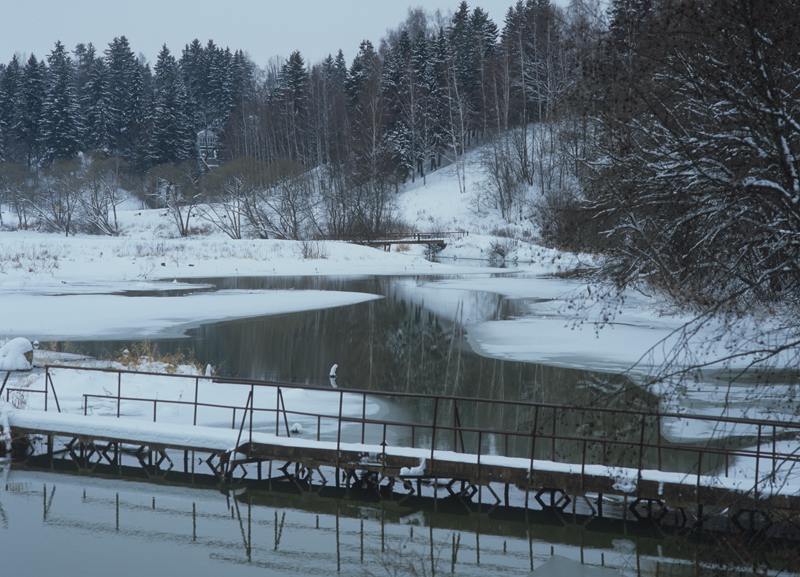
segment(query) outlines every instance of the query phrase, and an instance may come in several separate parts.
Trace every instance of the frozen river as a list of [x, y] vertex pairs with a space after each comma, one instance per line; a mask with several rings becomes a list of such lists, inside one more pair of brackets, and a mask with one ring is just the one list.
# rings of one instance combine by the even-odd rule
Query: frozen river
[[[139, 482], [95, 479], [13, 469], [0, 496], [0, 567], [10, 575], [106, 575], [111, 564], [116, 575], [164, 574], [225, 575], [526, 575], [557, 555], [595, 567], [613, 568], [620, 575], [692, 575], [714, 557], [718, 545], [693, 543], [683, 535], [666, 535], [643, 526], [536, 513], [524, 518], [500, 518], [489, 513], [467, 513], [463, 507], [436, 511], [388, 502], [362, 502], [349, 497], [250, 490], [236, 497], [208, 489], [158, 486]], [[495, 292], [464, 288], [460, 278], [366, 276], [194, 279], [206, 291], [314, 290], [365, 293], [382, 297], [338, 307], [208, 323], [186, 329], [184, 337], [151, 338], [161, 353], [190, 352], [201, 364], [213, 364], [223, 376], [326, 385], [331, 365], [337, 364], [339, 385], [356, 389], [430, 393], [591, 406], [597, 403], [621, 408], [656, 409], [659, 399], [640, 389], [628, 377], [608, 372], [494, 358], [474, 353], [469, 340], [470, 331], [484, 323], [525, 315], [532, 303], [546, 303], [548, 299], [508, 299]], [[94, 339], [73, 339], [74, 349], [98, 357], [133, 346], [137, 340], [112, 338]], [[504, 417], [477, 411], [461, 418], [481, 425]], [[133, 292], [130, 299], [188, 292]], [[390, 409], [413, 413], [421, 409], [412, 405]], [[445, 291], [431, 283], [456, 283]], [[610, 424], [609, 435], [616, 434], [620, 424]]]

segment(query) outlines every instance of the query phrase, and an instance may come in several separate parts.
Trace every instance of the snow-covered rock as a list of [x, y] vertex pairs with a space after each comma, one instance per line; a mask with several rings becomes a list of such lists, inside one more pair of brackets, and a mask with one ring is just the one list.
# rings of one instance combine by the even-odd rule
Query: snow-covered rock
[[32, 369], [33, 357], [33, 344], [26, 338], [19, 337], [6, 342], [0, 349], [0, 370], [9, 371], [26, 371]]

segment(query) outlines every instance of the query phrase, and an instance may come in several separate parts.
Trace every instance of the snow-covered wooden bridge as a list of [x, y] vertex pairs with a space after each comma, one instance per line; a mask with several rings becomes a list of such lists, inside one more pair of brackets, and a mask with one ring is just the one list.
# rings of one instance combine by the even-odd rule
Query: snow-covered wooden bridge
[[445, 248], [449, 239], [456, 238], [461, 238], [470, 234], [466, 231], [439, 231], [437, 232], [408, 232], [394, 233], [375, 236], [363, 235], [328, 235], [319, 237], [320, 240], [326, 240], [343, 241], [356, 244], [361, 244], [377, 248], [383, 248], [385, 252], [391, 250], [391, 245], [407, 244], [420, 244], [433, 245], [441, 248]]
[[[5, 411], [13, 436], [31, 439], [22, 452], [30, 465], [121, 472], [132, 462], [152, 477], [191, 479], [210, 474], [226, 483], [290, 481], [304, 487], [334, 484], [338, 487], [366, 489], [385, 498], [402, 499], [412, 495], [455, 499], [489, 505], [562, 510], [578, 506], [589, 515], [619, 515], [658, 520], [675, 526], [700, 525], [710, 516], [725, 514], [730, 523], [742, 528], [771, 525], [774, 518], [795, 521], [800, 517], [799, 422], [717, 417], [428, 395], [303, 386], [285, 383], [48, 366], [42, 390], [0, 387], [0, 397], [8, 404], [24, 395], [26, 408]], [[159, 380], [158, 394], [148, 395], [147, 380]], [[384, 417], [408, 414], [413, 406], [415, 418]]]

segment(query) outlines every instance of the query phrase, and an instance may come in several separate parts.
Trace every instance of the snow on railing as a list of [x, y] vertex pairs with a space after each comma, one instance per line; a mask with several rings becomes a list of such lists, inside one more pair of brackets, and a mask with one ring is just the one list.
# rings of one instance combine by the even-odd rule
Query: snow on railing
[[[438, 451], [445, 449], [476, 456], [480, 465], [482, 457], [496, 456], [530, 460], [530, 471], [539, 460], [580, 465], [582, 471], [595, 465], [632, 471], [641, 482], [643, 470], [680, 473], [701, 483], [701, 477], [734, 478], [750, 482], [753, 496], [790, 480], [796, 485], [800, 423], [794, 421], [670, 413], [603, 407], [581, 407], [542, 403], [411, 393], [318, 387], [283, 382], [220, 378], [200, 375], [172, 375], [99, 368], [52, 366], [46, 368], [45, 390], [6, 389], [7, 397], [12, 390], [44, 394], [44, 410], [48, 410], [48, 399], [51, 393], [60, 412], [51, 371], [84, 371], [109, 374], [115, 377], [114, 392], [107, 386], [94, 385], [94, 392], [80, 392], [79, 410], [87, 416], [97, 410], [109, 416], [151, 418], [134, 407], [143, 403], [152, 405], [152, 421], [189, 422], [193, 425], [225, 426], [217, 415], [228, 412], [230, 428], [239, 430], [237, 447], [246, 433], [250, 441], [255, 430], [262, 432], [271, 428], [275, 436], [307, 433], [301, 423], [311, 428], [316, 440], [336, 440], [337, 451], [343, 442], [427, 449], [432, 463]], [[373, 410], [375, 403], [412, 408], [417, 417], [398, 420], [371, 417], [367, 409]], [[709, 433], [704, 439], [668, 441], [662, 431], [678, 429], [693, 422]], [[155, 390], [141, 387], [142, 379], [161, 379]], [[130, 386], [144, 395], [123, 394]], [[181, 381], [191, 383], [191, 387], [171, 387]], [[494, 417], [499, 414], [512, 416], [504, 420]], [[287, 409], [287, 394], [294, 409]], [[238, 397], [239, 402], [219, 402]]]

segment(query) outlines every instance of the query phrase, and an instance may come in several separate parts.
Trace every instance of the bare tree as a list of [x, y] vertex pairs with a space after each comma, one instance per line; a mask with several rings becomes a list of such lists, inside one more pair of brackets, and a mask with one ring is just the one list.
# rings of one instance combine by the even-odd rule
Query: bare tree
[[42, 187], [33, 208], [40, 225], [44, 230], [51, 232], [62, 232], [67, 236], [74, 232], [80, 221], [78, 212], [80, 205], [83, 183], [82, 162], [79, 156], [68, 160], [62, 159], [57, 160], [47, 169], [41, 182]]
[[148, 201], [156, 208], [164, 208], [175, 224], [179, 235], [183, 237], [189, 236], [191, 229], [191, 220], [196, 214], [198, 206], [202, 199], [202, 191], [198, 184], [199, 176], [195, 163], [188, 161], [179, 165], [169, 164], [158, 165], [149, 171], [145, 180], [145, 195]]
[[767, 365], [781, 355], [784, 362], [800, 364], [800, 318], [796, 304], [800, 299], [800, 93], [796, 74], [800, 67], [800, 38], [786, 14], [797, 11], [794, 1], [723, 0], [716, 3], [698, 0], [663, 1], [635, 10], [617, 10], [611, 28], [615, 62], [608, 69], [617, 73], [607, 94], [597, 177], [591, 183], [596, 213], [608, 223], [608, 235], [613, 244], [604, 269], [619, 288], [649, 286], [696, 313], [696, 320], [685, 329], [691, 334], [711, 318], [721, 319], [727, 328], [742, 314], [767, 314], [773, 321], [756, 337], [735, 343], [725, 356], [750, 358], [754, 366]]
[[34, 204], [34, 197], [35, 189], [31, 181], [33, 176], [24, 163], [15, 163], [5, 162], [0, 164], [0, 203], [10, 207], [17, 219], [17, 227], [24, 229], [28, 229]]
[[518, 140], [520, 130], [510, 130], [494, 136], [482, 151], [480, 159], [482, 169], [485, 176], [483, 187], [487, 198], [495, 208], [499, 208], [504, 219], [510, 218], [515, 208], [520, 211], [526, 188], [519, 155], [515, 154], [515, 144]]
[[130, 193], [125, 190], [128, 184], [124, 175], [127, 169], [127, 165], [124, 160], [118, 157], [95, 159], [90, 157], [84, 162], [82, 193], [79, 200], [81, 207], [82, 220], [90, 233], [110, 235], [118, 235], [120, 231], [120, 224], [118, 220], [117, 208], [130, 197]]

